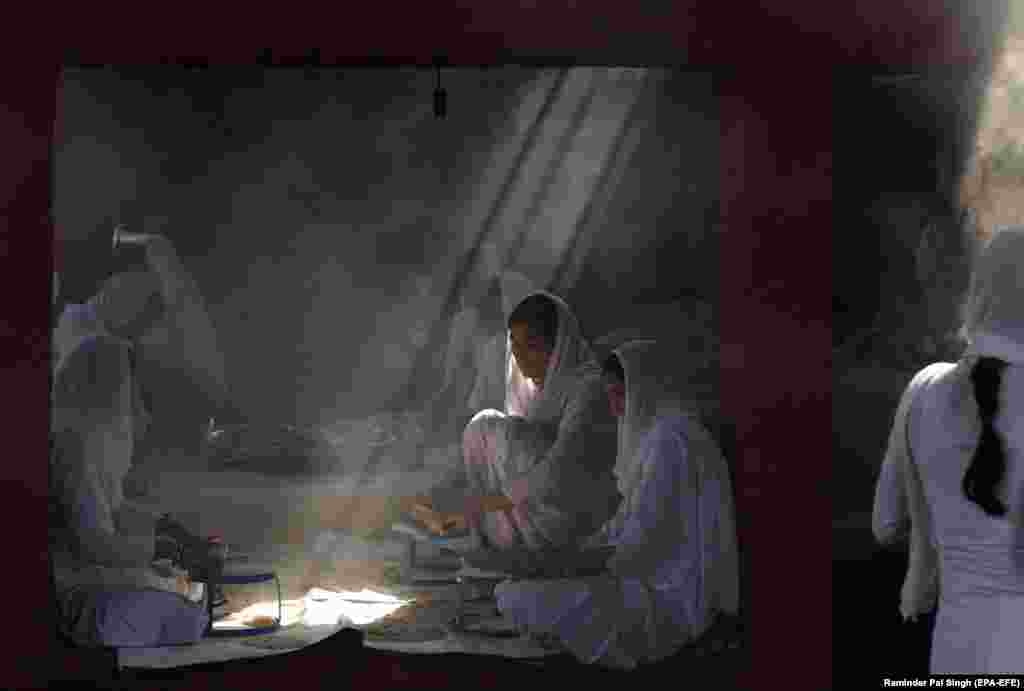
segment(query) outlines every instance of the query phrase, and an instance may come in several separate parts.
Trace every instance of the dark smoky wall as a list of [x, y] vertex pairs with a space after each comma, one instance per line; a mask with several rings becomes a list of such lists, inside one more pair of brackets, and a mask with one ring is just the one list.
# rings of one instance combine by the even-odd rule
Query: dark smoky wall
[[64, 132], [55, 154], [54, 214], [68, 245], [67, 292], [73, 300], [87, 297], [104, 274], [112, 221], [169, 235], [202, 289], [226, 357], [231, 396], [245, 415], [258, 419], [317, 421], [319, 416], [373, 409], [406, 373], [409, 343], [407, 298], [419, 291], [418, 275], [430, 276], [435, 260], [449, 251], [453, 202], [501, 130], [526, 71], [506, 72], [501, 83], [481, 71], [461, 77], [467, 98], [442, 122], [430, 113], [434, 74], [424, 70], [361, 69], [338, 71], [219, 69], [188, 71], [170, 68], [161, 70], [84, 70], [64, 76]]
[[952, 339], [958, 317], [957, 304], [966, 287], [972, 243], [972, 218], [958, 205], [957, 188], [971, 153], [986, 80], [981, 69], [970, 73], [942, 70], [917, 76], [846, 74], [835, 81], [835, 144], [834, 193], [835, 203], [833, 344], [849, 348], [841, 356], [864, 359], [869, 351], [889, 364], [909, 365], [922, 358], [955, 356], [957, 345]]
[[[230, 398], [241, 413], [252, 419], [312, 424], [371, 412], [387, 404], [410, 376], [415, 355], [441, 311], [458, 259], [480, 231], [481, 186], [507, 148], [531, 126], [523, 109], [552, 72], [518, 67], [444, 70], [442, 79], [450, 100], [446, 119], [433, 117], [434, 71], [414, 68], [358, 68], [329, 70], [167, 67], [67, 70], [62, 85], [62, 132], [54, 147], [54, 216], [65, 243], [64, 298], [85, 300], [107, 272], [112, 223], [170, 236], [202, 290], [225, 357]], [[713, 300], [719, 272], [716, 243], [718, 125], [712, 78], [682, 73], [661, 77], [637, 99], [613, 169], [598, 182], [577, 234], [572, 271], [535, 276], [540, 285], [553, 285], [576, 305], [589, 334], [610, 329], [632, 302], [667, 302], [686, 294]], [[543, 198], [535, 217], [554, 219], [565, 195], [557, 191]], [[565, 181], [593, 166], [584, 151], [562, 165]]]
[[837, 71], [833, 83], [834, 143], [833, 191], [836, 214], [833, 230], [833, 331], [837, 370], [871, 361], [883, 366], [912, 369], [928, 361], [958, 356], [962, 345], [952, 336], [959, 322], [958, 306], [969, 277], [970, 261], [984, 226], [975, 210], [963, 208], [964, 202], [978, 206], [964, 196], [961, 185], [974, 167], [992, 74], [1014, 29], [1016, 2], [965, 3], [959, 13], [963, 40], [967, 38], [976, 59], [945, 64], [891, 66], [886, 69]]
[[672, 300], [699, 301], [715, 306], [722, 272], [728, 272], [728, 263], [719, 257], [719, 151], [720, 137], [716, 77], [708, 72], [672, 72], [638, 102], [624, 142], [621, 169], [609, 171], [614, 182], [599, 199], [601, 209], [588, 221], [591, 246], [582, 272], [567, 293], [589, 335], [597, 335], [616, 328], [618, 321], [627, 320], [631, 304], [661, 304]]
[[925, 75], [910, 76], [846, 74], [835, 82], [834, 193], [836, 216], [834, 225], [833, 368], [833, 507], [838, 526], [834, 548], [837, 555], [867, 554], [871, 551], [870, 514], [875, 484], [898, 399], [914, 372], [931, 362], [958, 358], [962, 347], [954, 336], [959, 324], [959, 306], [967, 286], [975, 244], [973, 221], [958, 204], [957, 185], [972, 152], [986, 81], [986, 74], [937, 70]]

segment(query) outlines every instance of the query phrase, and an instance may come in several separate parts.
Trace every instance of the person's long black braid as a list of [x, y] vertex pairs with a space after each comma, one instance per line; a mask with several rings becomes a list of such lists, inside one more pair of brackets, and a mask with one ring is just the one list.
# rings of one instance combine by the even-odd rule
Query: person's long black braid
[[991, 357], [980, 357], [973, 367], [970, 375], [982, 425], [979, 442], [962, 482], [962, 488], [966, 497], [980, 507], [990, 516], [1004, 516], [1008, 510], [997, 494], [997, 490], [1003, 482], [1006, 468], [1006, 455], [1003, 441], [994, 426], [994, 421], [998, 413], [1002, 376], [1007, 362]]

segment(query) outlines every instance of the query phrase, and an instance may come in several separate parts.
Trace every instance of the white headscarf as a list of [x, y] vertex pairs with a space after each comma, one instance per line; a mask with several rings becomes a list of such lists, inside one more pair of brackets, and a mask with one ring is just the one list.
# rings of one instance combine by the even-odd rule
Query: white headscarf
[[[696, 405], [685, 390], [685, 377], [678, 376], [680, 352], [675, 348], [648, 340], [628, 342], [615, 350], [625, 372], [626, 398], [625, 414], [619, 419], [619, 448], [615, 470], [623, 503], [618, 516], [624, 516], [636, 502], [644, 470], [637, 460], [641, 442], [660, 418], [679, 416], [686, 419], [686, 445], [688, 462], [695, 465], [697, 479], [696, 496], [683, 498], [698, 502], [699, 533], [696, 537], [702, 557], [705, 597], [710, 608], [734, 614], [739, 607], [738, 556], [732, 487], [728, 467], [715, 440], [702, 422]], [[658, 530], [651, 533], [672, 540], [693, 539], [673, 530]], [[657, 545], [649, 544], [652, 553], [660, 551]]]
[[961, 333], [968, 342], [967, 356], [992, 356], [1014, 364], [1024, 364], [1024, 225], [998, 229], [982, 249], [976, 261], [964, 310], [964, 321]]
[[54, 352], [54, 374], [63, 373], [68, 359], [86, 339], [93, 337], [104, 337], [122, 341], [116, 334], [116, 329], [129, 323], [141, 314], [152, 297], [162, 293], [159, 279], [150, 272], [139, 271], [114, 274], [106, 280], [96, 295], [84, 304], [68, 304], [59, 318], [53, 334], [52, 345]]
[[618, 450], [615, 471], [619, 484], [619, 490], [626, 498], [632, 495], [636, 481], [634, 463], [641, 441], [650, 431], [659, 417], [677, 415], [696, 415], [699, 408], [690, 400], [682, 386], [679, 351], [653, 340], [644, 339], [627, 342], [614, 350], [624, 369], [626, 380], [626, 402], [624, 415], [619, 418]]
[[153, 535], [146, 525], [140, 533], [122, 533], [123, 481], [131, 466], [134, 441], [143, 434], [149, 420], [128, 362], [134, 346], [110, 331], [137, 319], [155, 293], [165, 295], [164, 286], [157, 276], [146, 272], [119, 273], [106, 280], [96, 296], [84, 304], [69, 304], [60, 316], [53, 337], [54, 363], [51, 434], [57, 437], [69, 432], [79, 437], [79, 448], [64, 454], [58, 441], [51, 449], [52, 490], [61, 494], [73, 506], [82, 501], [92, 502], [92, 525], [74, 527], [80, 534], [53, 554], [55, 576], [59, 589], [80, 586], [160, 590], [188, 596], [189, 584], [177, 574], [155, 570], [146, 563], [153, 557]]
[[[103, 462], [98, 468], [111, 506], [117, 508], [123, 499], [121, 482], [131, 468], [133, 445], [146, 434], [151, 422], [150, 412], [144, 404], [135, 369], [118, 357], [87, 358], [83, 344], [90, 340], [105, 342], [104, 348], [119, 347], [130, 360], [136, 345], [111, 332], [137, 318], [153, 295], [162, 294], [160, 280], [148, 272], [117, 273], [106, 280], [97, 294], [85, 304], [69, 304], [60, 316], [53, 337], [54, 363], [51, 397], [51, 434], [59, 435], [67, 431], [88, 436], [103, 425], [113, 443], [126, 445], [123, 453], [112, 453], [109, 448], [95, 455]], [[60, 457], [52, 471], [63, 475], [71, 470], [62, 466]], [[114, 410], [109, 409], [112, 391], [121, 391], [114, 400], [120, 401]]]
[[510, 341], [506, 340], [506, 413], [516, 415], [539, 421], [555, 420], [559, 417], [565, 398], [582, 373], [590, 371], [596, 374], [599, 370], [595, 355], [584, 338], [578, 321], [562, 299], [550, 293], [539, 291], [526, 296], [542, 295], [551, 300], [557, 308], [558, 324], [556, 341], [548, 363], [543, 389], [539, 389], [521, 372], [512, 353]]
[[[148, 424], [148, 414], [141, 402], [140, 394], [132, 374], [121, 369], [113, 358], [102, 358], [96, 362], [115, 369], [108, 371], [94, 371], [90, 360], [76, 355], [87, 340], [96, 339], [118, 343], [130, 352], [132, 344], [111, 333], [111, 329], [129, 323], [143, 311], [149, 298], [160, 292], [160, 284], [156, 277], [145, 272], [114, 274], [105, 282], [97, 295], [86, 303], [68, 305], [60, 316], [53, 337], [55, 357], [52, 398], [51, 433], [88, 429], [95, 426], [94, 415], [116, 414], [116, 426], [125, 438], [141, 436]], [[127, 473], [131, 459], [128, 452], [118, 465], [113, 458], [107, 458], [104, 469], [119, 504], [121, 478]], [[127, 387], [127, 405], [116, 411], [105, 410], [111, 387]]]
[[92, 306], [88, 304], [68, 304], [64, 308], [57, 320], [52, 336], [53, 366], [54, 374], [63, 369], [70, 354], [87, 338], [95, 334], [106, 331], [99, 322]]
[[148, 271], [133, 271], [114, 274], [107, 279], [98, 293], [90, 301], [97, 317], [108, 331], [115, 330], [128, 324], [139, 316], [145, 309], [152, 296], [163, 294], [161, 282], [156, 273]]

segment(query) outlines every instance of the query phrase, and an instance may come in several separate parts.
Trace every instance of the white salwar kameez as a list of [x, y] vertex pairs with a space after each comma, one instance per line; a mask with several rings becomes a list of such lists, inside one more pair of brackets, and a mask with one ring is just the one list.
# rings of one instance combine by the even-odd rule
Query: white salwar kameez
[[[876, 538], [884, 543], [910, 536], [910, 565], [903, 587], [900, 609], [905, 618], [913, 618], [938, 605], [929, 669], [934, 674], [1024, 674], [1021, 639], [1024, 632], [1024, 551], [1021, 536], [1024, 470], [1024, 253], [1024, 226], [997, 231], [978, 259], [965, 312], [964, 332], [970, 345], [959, 363], [934, 363], [917, 374], [907, 388], [898, 409], [876, 489], [873, 528]], [[1009, 511], [1005, 517], [990, 517], [962, 493], [962, 481], [976, 449], [982, 427], [970, 379], [971, 370], [979, 357], [995, 357], [1008, 364], [1002, 374], [999, 409], [994, 425], [1003, 442], [1007, 462], [1001, 496]]]
[[54, 335], [55, 361], [52, 413], [51, 489], [55, 508], [50, 545], [62, 628], [79, 644], [117, 647], [190, 643], [200, 638], [209, 620], [203, 606], [188, 601], [192, 586], [179, 572], [154, 565], [156, 516], [125, 502], [121, 485], [131, 466], [134, 445], [143, 432], [147, 419], [131, 369], [132, 345], [110, 334], [105, 325], [131, 319], [155, 288], [146, 274], [122, 274], [111, 279], [97, 298], [85, 305], [69, 305], [62, 315]]
[[591, 542], [615, 547], [606, 575], [572, 579], [507, 581], [496, 588], [499, 609], [527, 632], [555, 635], [581, 661], [623, 668], [668, 656], [706, 631], [718, 613], [734, 614], [738, 609], [738, 562], [731, 485], [727, 467], [717, 445], [696, 415], [686, 414], [687, 407], [658, 391], [667, 372], [651, 366], [657, 357], [651, 357], [652, 343], [634, 343], [616, 350], [626, 370], [627, 409], [620, 423], [619, 459], [615, 473], [624, 499], [616, 515]]
[[515, 503], [513, 510], [484, 514], [474, 528], [482, 538], [485, 546], [498, 549], [522, 547], [532, 550], [573, 546], [592, 534], [613, 515], [619, 501], [613, 470], [616, 452], [614, 420], [606, 404], [599, 368], [574, 316], [562, 300], [544, 292], [558, 309], [558, 331], [554, 350], [549, 361], [543, 389], [539, 389], [521, 373], [506, 342], [506, 381], [505, 412], [489, 409], [478, 412], [467, 426], [463, 437], [463, 455], [471, 492], [483, 495], [503, 494]]

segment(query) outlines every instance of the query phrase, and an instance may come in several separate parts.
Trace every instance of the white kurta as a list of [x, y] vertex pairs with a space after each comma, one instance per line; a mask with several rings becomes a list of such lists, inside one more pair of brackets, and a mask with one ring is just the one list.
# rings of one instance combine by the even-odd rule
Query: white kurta
[[504, 411], [488, 410], [478, 412], [466, 427], [463, 442], [463, 456], [471, 490], [479, 494], [505, 494], [516, 506], [508, 511], [484, 514], [477, 526], [488, 544], [496, 549], [564, 547], [580, 543], [615, 513], [618, 502], [613, 467], [615, 459], [615, 424], [607, 405], [598, 366], [573, 314], [559, 297], [544, 293], [556, 306], [558, 314], [558, 332], [543, 386], [540, 390], [522, 374], [508, 347], [492, 350], [492, 357], [504, 354]]
[[80, 645], [133, 646], [185, 644], [199, 640], [209, 620], [203, 606], [187, 602], [194, 594], [184, 571], [153, 563], [155, 516], [124, 502], [121, 484], [129, 468], [139, 421], [144, 420], [131, 375], [131, 347], [98, 329], [89, 334], [87, 311], [76, 305], [78, 328], [62, 331], [55, 340], [61, 357], [54, 377], [51, 464], [52, 499], [51, 550], [61, 628]]
[[146, 516], [124, 502], [122, 482], [129, 469], [139, 421], [142, 417], [132, 381], [130, 346], [102, 332], [79, 340], [63, 360], [55, 376], [52, 474], [54, 497], [61, 507], [60, 525], [55, 526], [54, 565], [58, 590], [64, 591], [81, 586], [103, 586], [121, 588], [147, 588], [187, 593], [187, 586], [171, 576], [162, 576], [153, 569], [155, 516]]
[[139, 287], [126, 280], [126, 286], [110, 282], [96, 299], [85, 305], [70, 305], [63, 311], [54, 334], [55, 361], [52, 394], [51, 447], [51, 483], [55, 510], [51, 548], [58, 591], [63, 595], [82, 588], [117, 590], [156, 590], [183, 595], [191, 592], [181, 573], [153, 566], [156, 514], [125, 502], [122, 483], [131, 466], [134, 447], [148, 426], [148, 417], [133, 375], [133, 345], [112, 335], [98, 317], [98, 306], [130, 314], [132, 304], [140, 302]]
[[[938, 609], [931, 655], [932, 674], [1024, 674], [1021, 638], [1024, 632], [1024, 545], [1022, 541], [1022, 454], [1024, 447], [1024, 303], [1024, 226], [998, 229], [978, 255], [965, 308], [963, 333], [969, 345], [959, 364], [933, 364], [914, 377], [898, 409], [876, 490], [873, 525], [875, 536], [884, 543], [910, 532], [910, 567], [904, 584], [901, 608], [905, 617], [920, 614], [934, 604], [937, 585]], [[970, 377], [978, 357], [996, 358], [1007, 364], [1001, 376], [998, 412], [993, 424], [1003, 443], [1006, 465], [1001, 498], [1009, 510], [1005, 517], [990, 516], [963, 495], [962, 482], [979, 442], [982, 427]]]
[[[1020, 523], [1024, 498], [1021, 494], [1024, 429], [1024, 366], [1008, 365], [1003, 375], [1000, 412], [994, 425], [1006, 443], [1007, 463], [1005, 486], [1011, 490], [1003, 497], [1010, 511], [1007, 518], [989, 517], [962, 493], [962, 480], [976, 448], [980, 432], [969, 376], [971, 360], [938, 372], [920, 392], [909, 416], [909, 445], [921, 479], [925, 501], [931, 517], [931, 538], [937, 550], [940, 588], [931, 659], [932, 674], [1024, 674], [1021, 638], [1024, 634], [1024, 551]], [[875, 533], [885, 541], [908, 532], [910, 517], [903, 465], [895, 454], [888, 454], [880, 472], [875, 501]]]
[[591, 578], [505, 582], [496, 589], [499, 609], [527, 631], [556, 635], [580, 661], [630, 668], [641, 662], [663, 659], [707, 630], [718, 611], [734, 612], [737, 602], [719, 599], [719, 581], [738, 578], [735, 569], [716, 570], [735, 547], [734, 539], [721, 541], [713, 537], [733, 530], [731, 501], [721, 499], [732, 494], [727, 472], [710, 437], [693, 418], [678, 415], [660, 418], [641, 441], [635, 460], [639, 478], [605, 536], [616, 549], [609, 563], [610, 575]]

